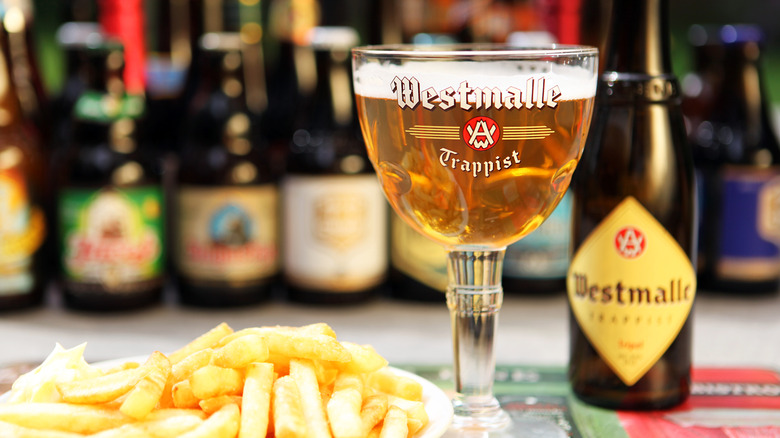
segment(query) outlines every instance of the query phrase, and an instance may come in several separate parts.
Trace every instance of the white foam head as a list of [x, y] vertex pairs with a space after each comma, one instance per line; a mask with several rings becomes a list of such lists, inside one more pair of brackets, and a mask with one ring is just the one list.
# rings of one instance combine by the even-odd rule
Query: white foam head
[[597, 72], [595, 68], [559, 64], [551, 62], [524, 60], [507, 60], [484, 62], [472, 62], [460, 60], [437, 60], [433, 62], [419, 61], [407, 61], [401, 65], [376, 62], [365, 62], [353, 72], [355, 93], [366, 97], [394, 99], [395, 95], [391, 88], [394, 78], [417, 78], [422, 89], [431, 87], [437, 90], [441, 90], [451, 87], [457, 89], [460, 83], [467, 81], [470, 87], [506, 89], [510, 87], [524, 89], [529, 78], [537, 79], [544, 78], [549, 86], [558, 86], [561, 91], [560, 100], [574, 100], [595, 97]]

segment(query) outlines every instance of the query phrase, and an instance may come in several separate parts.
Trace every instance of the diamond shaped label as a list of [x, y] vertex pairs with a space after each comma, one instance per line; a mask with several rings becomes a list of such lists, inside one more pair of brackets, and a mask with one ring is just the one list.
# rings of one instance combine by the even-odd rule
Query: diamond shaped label
[[690, 260], [676, 241], [652, 215], [634, 197], [628, 197], [617, 206], [588, 237], [572, 259], [567, 278], [567, 289], [571, 309], [584, 334], [603, 359], [626, 385], [632, 386], [657, 362], [677, 336], [690, 313], [696, 292], [696, 275]]

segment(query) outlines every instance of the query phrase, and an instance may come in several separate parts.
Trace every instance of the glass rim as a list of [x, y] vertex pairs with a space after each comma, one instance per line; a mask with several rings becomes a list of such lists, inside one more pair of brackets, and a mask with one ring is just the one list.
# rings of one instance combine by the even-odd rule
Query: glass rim
[[377, 58], [410, 59], [467, 59], [492, 58], [509, 60], [516, 59], [531, 59], [588, 56], [598, 56], [598, 47], [585, 45], [565, 44], [519, 45], [507, 43], [454, 43], [452, 44], [395, 44], [358, 46], [351, 49], [353, 55]]

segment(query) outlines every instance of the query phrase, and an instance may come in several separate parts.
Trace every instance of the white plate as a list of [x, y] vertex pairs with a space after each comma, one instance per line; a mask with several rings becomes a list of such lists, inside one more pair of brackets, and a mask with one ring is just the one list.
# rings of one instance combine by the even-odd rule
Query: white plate
[[[453, 414], [453, 410], [451, 402], [445, 393], [437, 386], [431, 382], [413, 373], [396, 368], [390, 367], [393, 372], [399, 375], [408, 377], [420, 383], [423, 388], [423, 402], [427, 413], [429, 417], [429, 423], [413, 438], [439, 438], [446, 432], [452, 420]], [[106, 369], [114, 367], [126, 362], [135, 362], [142, 363], [146, 360], [145, 356], [132, 357], [98, 362], [91, 365]], [[0, 403], [5, 402], [9, 397], [8, 393], [0, 395]]]

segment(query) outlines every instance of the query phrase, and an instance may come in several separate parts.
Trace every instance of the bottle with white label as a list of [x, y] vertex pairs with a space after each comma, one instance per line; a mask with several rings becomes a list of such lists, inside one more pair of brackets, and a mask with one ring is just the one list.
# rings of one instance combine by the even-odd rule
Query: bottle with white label
[[573, 255], [566, 281], [571, 312], [569, 377], [573, 392], [585, 402], [615, 409], [663, 409], [679, 404], [688, 397], [690, 390], [692, 320], [691, 313], [697, 286], [695, 267], [696, 199], [692, 153], [686, 139], [677, 80], [672, 73], [667, 18], [668, 0], [640, 0], [613, 3], [611, 27], [607, 44], [606, 64], [598, 85], [596, 110], [583, 156], [573, 179]]
[[388, 268], [387, 231], [387, 203], [366, 154], [365, 147], [357, 127], [352, 88], [349, 50], [359, 42], [356, 32], [348, 27], [316, 27], [310, 34], [308, 47], [315, 55], [317, 81], [311, 93], [302, 97], [290, 146], [287, 171], [282, 184], [283, 212], [283, 268], [286, 287], [290, 300], [313, 303], [339, 303], [363, 301], [375, 295], [384, 286]]
[[[258, 74], [244, 60], [244, 50], [239, 33], [207, 33], [201, 38], [200, 47], [203, 64], [200, 91], [194, 96], [186, 124], [188, 129], [180, 164], [175, 200], [175, 241], [173, 254], [179, 296], [184, 303], [201, 306], [234, 306], [258, 302], [268, 298], [277, 285], [280, 271], [278, 175], [272, 171], [261, 115], [248, 107], [245, 75]], [[264, 93], [264, 88], [252, 91]]]

